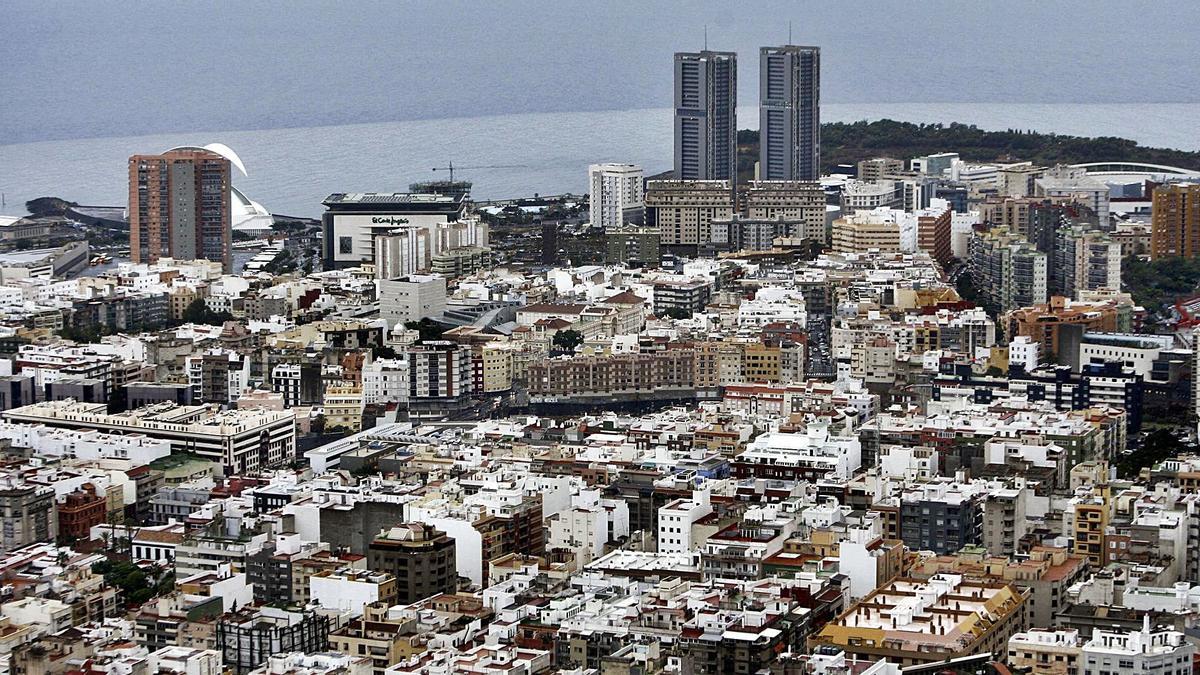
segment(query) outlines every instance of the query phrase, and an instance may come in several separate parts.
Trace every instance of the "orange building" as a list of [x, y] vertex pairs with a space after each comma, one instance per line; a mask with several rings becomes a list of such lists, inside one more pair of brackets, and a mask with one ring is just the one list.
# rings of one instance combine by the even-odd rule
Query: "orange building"
[[232, 269], [231, 162], [220, 154], [199, 148], [176, 148], [160, 155], [135, 155], [129, 158], [129, 200], [128, 205], [131, 240], [131, 255], [134, 262], [152, 263], [165, 256], [183, 260], [205, 259], [221, 262], [228, 273]]
[[1151, 258], [1156, 259], [1170, 257], [1192, 257], [1200, 255], [1200, 184], [1171, 184], [1157, 187], [1154, 191], [1152, 203], [1151, 244]]
[[1085, 331], [1118, 332], [1120, 308], [1115, 301], [1095, 302], [1072, 301], [1062, 296], [1053, 296], [1048, 304], [1040, 304], [1013, 310], [1004, 315], [1005, 337], [1011, 342], [1015, 337], [1026, 336], [1041, 344], [1042, 356], [1051, 358], [1059, 351], [1059, 328], [1064, 325], [1082, 325]]

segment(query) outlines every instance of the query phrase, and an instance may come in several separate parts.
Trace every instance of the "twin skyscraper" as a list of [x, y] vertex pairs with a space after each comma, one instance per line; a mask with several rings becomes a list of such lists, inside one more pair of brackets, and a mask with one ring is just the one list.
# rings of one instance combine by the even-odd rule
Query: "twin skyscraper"
[[[758, 178], [764, 180], [818, 180], [820, 173], [820, 47], [787, 45], [780, 47], [763, 47], [760, 51], [760, 142]], [[698, 53], [675, 53], [674, 104], [674, 156], [675, 178], [687, 180], [737, 180], [737, 147], [737, 53], [704, 50]]]

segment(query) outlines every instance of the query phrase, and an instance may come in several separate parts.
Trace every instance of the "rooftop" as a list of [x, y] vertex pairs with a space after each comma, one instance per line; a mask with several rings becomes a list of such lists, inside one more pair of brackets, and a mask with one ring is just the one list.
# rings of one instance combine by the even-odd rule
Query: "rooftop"
[[353, 204], [368, 204], [384, 206], [389, 205], [450, 205], [462, 202], [462, 195], [451, 195], [420, 193], [366, 193], [361, 192], [357, 193], [334, 193], [328, 196], [322, 203], [326, 205]]

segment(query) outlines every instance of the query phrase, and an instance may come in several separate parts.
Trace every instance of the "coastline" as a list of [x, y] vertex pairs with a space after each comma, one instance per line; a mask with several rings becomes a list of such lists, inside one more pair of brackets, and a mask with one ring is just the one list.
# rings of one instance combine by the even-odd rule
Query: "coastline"
[[[521, 170], [476, 170], [463, 177], [475, 181], [476, 196], [481, 199], [509, 197], [516, 194], [579, 192], [585, 189], [587, 164], [613, 160], [641, 164], [649, 175], [669, 168], [671, 161], [671, 118], [669, 108], [579, 113], [542, 113], [242, 131], [184, 133], [37, 142], [0, 146], [0, 166], [6, 167], [0, 185], [8, 204], [2, 215], [21, 215], [25, 199], [48, 195], [61, 196], [81, 203], [120, 204], [126, 199], [126, 158], [135, 152], [157, 151], [180, 144], [219, 141], [234, 147], [247, 163], [249, 175], [236, 180], [239, 189], [272, 211], [310, 217], [320, 215], [320, 200], [333, 191], [403, 191], [410, 182], [431, 178], [430, 166], [443, 166], [449, 159], [464, 165], [527, 165]], [[1116, 136], [1130, 138], [1142, 145], [1200, 151], [1200, 138], [1191, 131], [1200, 127], [1200, 104], [878, 104], [826, 104], [822, 110], [824, 122], [887, 118], [915, 122], [963, 122], [986, 130], [1023, 129], [1083, 136]], [[756, 108], [739, 108], [738, 128], [757, 128]]]

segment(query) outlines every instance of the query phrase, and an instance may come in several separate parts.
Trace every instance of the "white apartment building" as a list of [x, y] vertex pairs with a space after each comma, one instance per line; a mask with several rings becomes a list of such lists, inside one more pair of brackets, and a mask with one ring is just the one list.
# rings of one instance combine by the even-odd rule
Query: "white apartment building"
[[892, 180], [866, 181], [853, 180], [846, 183], [842, 190], [842, 212], [845, 217], [860, 211], [869, 211], [883, 207], [897, 207], [902, 205], [903, 192], [897, 190], [896, 182]]
[[737, 463], [752, 467], [781, 468], [781, 476], [796, 474], [822, 475], [834, 479], [848, 480], [861, 465], [862, 453], [861, 443], [857, 435], [840, 436], [830, 433], [827, 425], [813, 422], [802, 432], [791, 433], [769, 432], [762, 434], [749, 444], [743, 452], [736, 457]]
[[606, 232], [622, 225], [628, 220], [639, 217], [644, 206], [643, 173], [641, 166], [631, 164], [605, 163], [589, 165], [589, 198], [591, 223], [593, 227], [602, 227]]
[[167, 441], [139, 436], [126, 436], [102, 433], [91, 429], [72, 430], [51, 428], [41, 425], [0, 423], [0, 440], [9, 440], [14, 447], [31, 448], [38, 456], [91, 460], [114, 459], [128, 460], [136, 467], [170, 455], [171, 447]]
[[147, 659], [150, 672], [164, 672], [177, 673], [181, 675], [219, 675], [224, 671], [221, 653], [215, 650], [206, 650], [176, 646], [167, 646], [150, 653]]
[[694, 491], [690, 499], [677, 499], [659, 508], [658, 523], [657, 550], [659, 554], [680, 553], [689, 553], [703, 541], [693, 541], [692, 530], [694, 524], [713, 512], [708, 489]]
[[600, 490], [583, 490], [572, 498], [571, 507], [552, 515], [546, 532], [548, 548], [565, 548], [573, 551], [580, 562], [586, 564], [603, 555], [607, 542], [629, 535], [628, 505], [621, 499], [601, 499]]
[[1196, 648], [1186, 640], [1183, 633], [1171, 630], [1151, 629], [1148, 614], [1140, 631], [1130, 632], [1095, 629], [1091, 639], [1083, 645], [1081, 661], [1081, 675], [1127, 674], [1132, 675], [1192, 675], [1192, 658]]
[[347, 567], [333, 572], [325, 571], [312, 575], [309, 580], [311, 600], [324, 609], [347, 613], [351, 616], [361, 616], [364, 606], [380, 600], [380, 589], [391, 580], [391, 574]]
[[1009, 353], [1009, 365], [1022, 365], [1027, 372], [1031, 372], [1038, 367], [1040, 359], [1040, 343], [1027, 336], [1017, 336], [1011, 340], [1008, 347]]
[[433, 251], [429, 228], [410, 226], [404, 226], [375, 236], [373, 243], [376, 280], [392, 279], [429, 270], [431, 266]]
[[997, 186], [999, 173], [999, 169], [996, 165], [978, 164], [973, 164], [960, 161], [954, 161], [950, 170], [950, 176], [951, 180], [964, 183], [970, 187], [979, 188], [993, 188]]
[[408, 362], [403, 359], [378, 359], [363, 366], [362, 373], [363, 405], [369, 405], [394, 403], [403, 403], [408, 399], [409, 379]]
[[803, 326], [807, 325], [807, 313], [803, 294], [798, 290], [781, 287], [765, 287], [757, 290], [753, 299], [743, 299], [738, 306], [737, 323], [738, 327], [757, 327], [776, 322], [796, 322]]

